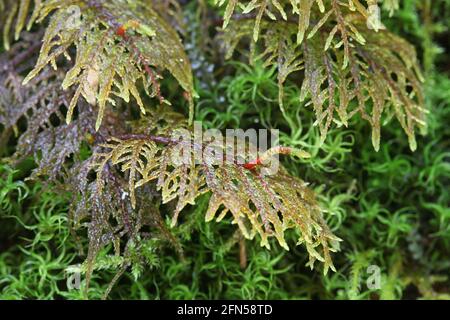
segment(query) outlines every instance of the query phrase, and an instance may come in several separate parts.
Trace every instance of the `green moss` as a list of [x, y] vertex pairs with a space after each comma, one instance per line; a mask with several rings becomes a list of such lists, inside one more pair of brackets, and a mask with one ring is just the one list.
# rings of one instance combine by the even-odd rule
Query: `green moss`
[[[195, 82], [195, 90], [199, 95], [195, 115], [206, 128], [279, 128], [281, 144], [308, 150], [313, 156], [306, 161], [298, 162], [294, 159], [285, 159], [284, 164], [289, 172], [311, 182], [333, 232], [343, 239], [340, 253], [333, 256], [337, 272], [324, 276], [321, 271], [305, 268], [309, 256], [300, 245], [287, 251], [273, 244], [269, 252], [257, 242], [240, 239], [228, 217], [220, 223], [204, 223], [204, 215], [209, 203], [209, 195], [204, 195], [185, 209], [178, 228], [169, 229], [171, 208], [161, 207], [164, 222], [175, 242], [161, 234], [150, 240], [139, 238], [139, 251], [136, 242], [131, 242], [128, 260], [114, 254], [113, 244], [104, 247], [97, 256], [89, 289], [89, 299], [100, 299], [111, 289], [108, 298], [127, 299], [413, 299], [450, 299], [450, 280], [447, 275], [450, 265], [450, 150], [450, 89], [449, 70], [442, 67], [449, 58], [440, 37], [448, 34], [450, 1], [442, 1], [442, 8], [427, 11], [427, 1], [402, 1], [400, 8], [387, 23], [390, 30], [406, 38], [415, 45], [425, 70], [425, 96], [428, 109], [426, 135], [417, 136], [417, 151], [411, 152], [402, 128], [393, 121], [383, 124], [380, 150], [375, 153], [370, 137], [371, 129], [356, 117], [347, 127], [331, 128], [323, 142], [310, 106], [301, 104], [298, 99], [300, 92], [296, 79], [287, 80], [284, 85], [284, 113], [278, 106], [278, 82], [276, 69], [263, 67], [261, 60], [254, 60], [252, 65], [242, 62], [242, 55], [235, 55], [229, 63], [222, 64], [214, 52], [204, 51], [201, 60], [197, 52], [187, 50], [188, 56], [199, 58]], [[81, 299], [85, 297], [83, 290], [69, 290], [66, 280], [73, 270], [81, 271], [81, 289], [86, 285], [84, 260], [89, 246], [85, 229], [74, 236], [68, 213], [73, 199], [66, 192], [55, 192], [58, 185], [24, 180], [34, 168], [31, 158], [13, 170], [4, 158], [0, 167], [0, 299]], [[381, 277], [380, 288], [368, 288], [367, 283], [371, 278], [370, 266], [378, 266]], [[192, 13], [193, 28], [202, 24], [195, 5], [190, 4], [185, 9]], [[12, 135], [1, 156], [10, 156], [16, 143]], [[247, 266], [242, 269], [239, 244], [245, 242]], [[297, 232], [292, 230], [286, 233], [286, 242], [295, 243], [298, 238]], [[84, 160], [91, 156], [87, 145], [83, 145], [80, 157]], [[175, 87], [173, 80], [165, 79], [161, 85], [165, 89]], [[216, 68], [210, 73], [202, 71], [207, 62]], [[173, 101], [178, 95], [170, 94], [173, 105], [183, 105], [185, 101]], [[194, 37], [191, 42], [198, 45], [199, 39]]]

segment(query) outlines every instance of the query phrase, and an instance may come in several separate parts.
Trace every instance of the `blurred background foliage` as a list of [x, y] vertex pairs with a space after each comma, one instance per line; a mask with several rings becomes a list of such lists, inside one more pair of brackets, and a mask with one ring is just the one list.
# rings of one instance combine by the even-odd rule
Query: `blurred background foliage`
[[[216, 26], [205, 21], [212, 12], [207, 1], [185, 1], [186, 31], [185, 44], [191, 60], [196, 80], [196, 90], [200, 97], [196, 102], [196, 120], [203, 121], [205, 128], [280, 128], [280, 144], [303, 148], [313, 155], [305, 164], [286, 159], [287, 170], [310, 182], [319, 195], [321, 206], [328, 212], [327, 219], [335, 234], [342, 238], [341, 251], [333, 256], [337, 272], [324, 276], [319, 268], [312, 271], [306, 268], [307, 254], [301, 245], [288, 251], [274, 245], [270, 251], [260, 247], [258, 241], [245, 241], [247, 262], [245, 269], [240, 266], [239, 240], [229, 220], [219, 223], [204, 223], [204, 215], [207, 205], [207, 194], [195, 206], [188, 208], [179, 226], [171, 230], [184, 249], [184, 257], [180, 258], [174, 249], [160, 244], [156, 241], [149, 242], [145, 265], [137, 263], [125, 271], [109, 294], [110, 299], [450, 299], [450, 126], [450, 42], [450, 0], [404, 0], [394, 15], [383, 20], [389, 29], [402, 36], [417, 47], [426, 78], [425, 88], [428, 108], [428, 133], [418, 137], [418, 150], [412, 153], [400, 127], [392, 122], [384, 127], [380, 152], [375, 152], [370, 140], [370, 127], [355, 120], [348, 128], [332, 129], [322, 146], [318, 129], [313, 126], [313, 113], [298, 107], [299, 88], [293, 83], [286, 83], [285, 114], [281, 113], [278, 104], [278, 88], [275, 70], [263, 68], [260, 60], [248, 65], [245, 54], [223, 62], [220, 52], [220, 41], [210, 36]], [[66, 280], [71, 267], [83, 262], [86, 245], [81, 236], [76, 242], [68, 224], [69, 197], [53, 194], [51, 186], [22, 181], [34, 166], [31, 160], [14, 169], [0, 162], [0, 299], [76, 299], [83, 298], [82, 290], [68, 290]], [[89, 291], [90, 298], [101, 298], [116, 275], [118, 262], [105, 253], [99, 256]], [[369, 289], [366, 284], [371, 275], [369, 266], [380, 267], [381, 281], [379, 289]], [[295, 243], [296, 234], [288, 234], [290, 243]], [[169, 80], [165, 84], [168, 88], [172, 85]]]

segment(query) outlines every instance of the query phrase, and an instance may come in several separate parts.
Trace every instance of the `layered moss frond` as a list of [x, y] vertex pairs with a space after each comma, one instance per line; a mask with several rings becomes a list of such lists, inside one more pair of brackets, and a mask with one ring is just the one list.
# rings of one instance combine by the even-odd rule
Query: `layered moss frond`
[[[329, 29], [329, 36], [334, 37], [337, 32], [353, 37], [357, 41], [364, 42], [364, 39], [359, 32], [357, 27], [350, 22], [347, 18], [349, 13], [355, 12], [362, 16], [375, 30], [384, 29], [384, 26], [373, 16], [379, 8], [377, 4], [379, 0], [350, 0], [347, 2], [336, 0], [253, 0], [249, 1], [229, 0], [214, 0], [216, 5], [223, 6], [226, 4], [223, 27], [226, 28], [229, 24], [235, 12], [239, 12], [245, 16], [237, 17], [237, 19], [254, 17], [252, 37], [255, 42], [258, 40], [261, 29], [261, 23], [266, 18], [273, 21], [278, 20], [292, 22], [296, 20], [297, 26], [297, 44], [300, 44], [306, 36], [310, 38], [330, 20], [334, 25]], [[384, 7], [391, 12], [398, 8], [398, 0], [389, 0], [383, 2]], [[344, 46], [348, 46], [349, 44], [344, 41]]]
[[[450, 197], [449, 186], [450, 92], [448, 40], [450, 0], [373, 0], [197, 0], [0, 0], [0, 28], [4, 38], [0, 57], [0, 299], [96, 299], [110, 295], [116, 299], [449, 299]], [[148, 46], [159, 41], [151, 10], [184, 40], [199, 95], [195, 126], [191, 125], [184, 110], [190, 97], [174, 74], [182, 69], [156, 65], [159, 53]], [[246, 135], [251, 131], [268, 142], [261, 129], [279, 129], [268, 147], [235, 140], [236, 144], [219, 140], [237, 128]], [[414, 133], [425, 126], [421, 85], [426, 90], [428, 136], [417, 136], [417, 152], [408, 152], [408, 146], [415, 147]], [[47, 62], [25, 86], [22, 81], [35, 68], [45, 33]], [[113, 80], [98, 129], [99, 92], [110, 76]], [[418, 60], [423, 61], [426, 83], [422, 85], [418, 62], [412, 46], [393, 34], [405, 36], [418, 51]], [[80, 290], [72, 290], [67, 276], [81, 274]], [[270, 170], [277, 155], [286, 155], [277, 171]], [[336, 273], [322, 277], [319, 273], [335, 265]], [[221, 45], [225, 45], [231, 60], [226, 63]], [[161, 54], [161, 61], [174, 58], [169, 54]], [[341, 249], [334, 233], [345, 241]], [[118, 64], [107, 68], [110, 57]], [[317, 267], [311, 273], [303, 264]], [[289, 147], [274, 147], [276, 142]]]
[[[215, 219], [220, 222], [229, 212], [232, 216], [232, 220], [246, 238], [252, 239], [259, 234], [262, 246], [269, 248], [269, 237], [275, 237], [281, 246], [289, 250], [285, 237], [286, 230], [295, 229], [299, 234], [299, 243], [304, 243], [310, 256], [309, 264], [312, 268], [315, 260], [323, 261], [325, 274], [329, 268], [334, 270], [329, 251], [337, 251], [339, 239], [331, 232], [322, 216], [322, 212], [315, 199], [314, 192], [307, 187], [307, 183], [290, 175], [282, 168], [274, 175], [265, 174], [266, 166], [259, 166], [255, 163], [240, 164], [238, 160], [222, 162], [226, 149], [232, 148], [231, 144], [211, 143], [198, 145], [192, 138], [185, 139], [189, 132], [184, 132], [182, 141], [165, 136], [147, 135], [131, 135], [120, 138], [112, 138], [107, 144], [101, 145], [106, 151], [97, 153], [94, 166], [97, 172], [97, 190], [101, 192], [105, 186], [105, 173], [111, 166], [116, 167], [128, 177], [128, 189], [132, 205], [136, 208], [136, 191], [154, 181], [157, 190], [161, 192], [163, 204], [173, 200], [177, 201], [172, 221], [172, 226], [176, 225], [179, 214], [186, 205], [194, 205], [197, 197], [207, 192], [212, 192], [205, 218], [207, 222]], [[277, 153], [306, 156], [306, 153], [293, 150], [289, 148], [278, 147], [269, 150], [258, 159], [262, 161]]]
[[23, 77], [22, 73], [29, 71], [32, 66], [28, 56], [39, 53], [39, 42], [36, 38], [36, 34], [25, 34], [27, 40], [16, 44], [7, 52], [0, 56], [0, 90], [2, 94], [0, 100], [0, 124], [2, 128], [0, 136], [3, 141], [7, 142], [13, 135], [17, 137], [17, 143], [14, 154], [8, 161], [18, 163], [28, 157], [33, 157], [37, 166], [34, 170], [32, 175], [33, 179], [41, 176], [55, 180], [63, 175], [67, 161], [71, 157], [79, 154], [83, 142], [89, 132], [94, 133], [94, 126], [95, 122], [91, 115], [94, 111], [92, 107], [86, 103], [79, 103], [80, 113], [72, 123], [66, 124], [65, 117], [70, 101], [69, 92], [66, 92], [60, 87], [65, 75], [63, 70], [53, 70], [48, 67], [44, 68], [39, 76], [31, 80], [27, 86], [22, 86]]
[[[32, 67], [28, 60], [29, 55], [38, 52], [39, 44], [35, 39], [31, 40], [34, 35], [27, 35], [28, 41], [14, 45], [10, 51], [3, 54], [0, 58], [2, 66], [0, 73], [0, 89], [1, 93], [0, 104], [0, 123], [3, 129], [0, 136], [5, 143], [14, 135], [19, 137], [13, 159], [17, 161], [32, 155], [36, 156], [38, 167], [34, 173], [50, 170], [56, 173], [60, 170], [65, 157], [78, 151], [74, 140], [83, 140], [74, 138], [75, 133], [72, 129], [76, 127], [61, 131], [57, 127], [63, 118], [63, 109], [67, 98], [60, 88], [60, 84], [65, 74], [48, 68], [41, 73], [40, 77], [33, 79], [27, 87], [20, 85], [23, 79], [22, 72]], [[26, 130], [22, 130], [25, 125]]]
[[[308, 99], [308, 104], [312, 104], [316, 117], [316, 123], [324, 140], [332, 124], [347, 126], [350, 119], [357, 114], [371, 125], [373, 146], [378, 151], [380, 146], [381, 126], [391, 118], [395, 116], [408, 137], [411, 149], [416, 150], [415, 132], [417, 127], [421, 128], [425, 126], [425, 105], [422, 90], [422, 78], [414, 47], [399, 37], [387, 31], [381, 30], [377, 32], [368, 29], [363, 18], [353, 15], [351, 19], [352, 25], [357, 26], [365, 41], [350, 41], [351, 37], [342, 31], [340, 37], [327, 35], [319, 32], [315, 37], [306, 39], [300, 44], [294, 40], [297, 29], [295, 25], [283, 22], [261, 21], [261, 53], [253, 55], [264, 60], [265, 66], [274, 66], [278, 69], [279, 94], [279, 103], [283, 111], [283, 86], [290, 75], [300, 71], [302, 82], [297, 84], [301, 89], [300, 102]], [[250, 37], [252, 33], [252, 21], [236, 21], [225, 30], [223, 37], [230, 57], [242, 38]], [[342, 41], [347, 42], [349, 47], [342, 49]], [[252, 50], [255, 51], [259, 49], [254, 46]]]
[[17, 0], [19, 1], [11, 0], [0, 0], [0, 21], [3, 25], [3, 44], [6, 49], [9, 50], [11, 45], [11, 38], [13, 37], [15, 41], [19, 40], [21, 32], [25, 28], [29, 31], [39, 15], [39, 11], [43, 0]]
[[[158, 98], [161, 103], [166, 102], [161, 92], [159, 81], [162, 72], [166, 70], [176, 78], [189, 100], [192, 118], [192, 101], [194, 93], [190, 63], [176, 31], [155, 10], [162, 7], [158, 4], [155, 9], [151, 3], [136, 1], [131, 4], [125, 0], [105, 1], [48, 1], [35, 1], [35, 10], [29, 20], [29, 25], [41, 21], [50, 16], [39, 58], [35, 67], [24, 80], [24, 85], [38, 75], [49, 63], [56, 69], [60, 56], [65, 56], [68, 60], [72, 59], [72, 48], [76, 48], [76, 54], [72, 68], [67, 73], [62, 85], [64, 89], [76, 87], [67, 116], [67, 122], [70, 122], [80, 96], [84, 97], [89, 104], [98, 106], [97, 131], [102, 121], [105, 109], [108, 104], [114, 105], [116, 96], [128, 103], [133, 96], [143, 113], [144, 111], [141, 86], [148, 96]], [[19, 8], [20, 13], [16, 20], [16, 37], [23, 28], [30, 1], [13, 2], [6, 8], [12, 8], [6, 21], [14, 21], [15, 7]], [[6, 40], [10, 31], [6, 26], [4, 32]]]

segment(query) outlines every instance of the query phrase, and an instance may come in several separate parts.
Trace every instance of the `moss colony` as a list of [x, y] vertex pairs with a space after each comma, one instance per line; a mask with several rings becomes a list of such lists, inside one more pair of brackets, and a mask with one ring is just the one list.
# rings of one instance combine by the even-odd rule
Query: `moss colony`
[[[164, 0], [0, 0], [1, 49], [0, 59], [0, 299], [444, 299], [450, 298], [450, 192], [450, 113], [449, 44], [450, 0], [212, 0], [186, 1]], [[275, 140], [263, 151], [244, 138], [229, 142], [211, 137], [198, 140], [197, 131], [223, 134], [231, 129], [278, 132]], [[274, 175], [267, 172], [276, 157], [281, 161]]]

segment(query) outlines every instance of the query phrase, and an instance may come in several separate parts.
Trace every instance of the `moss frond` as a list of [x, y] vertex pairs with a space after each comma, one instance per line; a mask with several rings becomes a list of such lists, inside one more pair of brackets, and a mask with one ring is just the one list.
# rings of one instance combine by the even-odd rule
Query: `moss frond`
[[[333, 235], [323, 219], [321, 210], [315, 199], [314, 192], [308, 188], [305, 182], [288, 174], [284, 169], [273, 175], [264, 174], [264, 167], [256, 168], [256, 163], [252, 165], [238, 164], [237, 160], [220, 164], [220, 158], [231, 145], [214, 144], [200, 145], [192, 139], [178, 141], [166, 136], [137, 135], [121, 138], [114, 138], [102, 146], [106, 150], [96, 154], [94, 163], [97, 173], [97, 189], [100, 193], [105, 186], [104, 175], [109, 165], [116, 166], [128, 176], [128, 188], [132, 205], [136, 207], [136, 190], [156, 180], [156, 189], [161, 192], [163, 204], [176, 199], [177, 202], [172, 221], [172, 226], [176, 225], [180, 211], [189, 204], [194, 206], [196, 198], [207, 192], [212, 192], [205, 220], [210, 221], [217, 217], [217, 221], [221, 221], [229, 212], [233, 217], [233, 223], [237, 225], [244, 236], [252, 240], [257, 233], [261, 239], [261, 245], [269, 248], [268, 237], [275, 237], [281, 246], [289, 250], [284, 234], [287, 229], [295, 228], [299, 233], [299, 244], [304, 243], [310, 256], [309, 264], [312, 269], [315, 259], [324, 262], [324, 272], [333, 267], [329, 251], [337, 251], [340, 239]], [[303, 157], [306, 153], [288, 148], [279, 147], [269, 150], [259, 158], [261, 162], [266, 162], [273, 154], [280, 153], [296, 155]], [[199, 150], [204, 150], [202, 156], [197, 155]]]
[[[284, 113], [284, 85], [292, 74], [302, 73], [301, 82], [296, 85], [302, 88], [298, 102], [308, 101], [313, 106], [317, 122], [323, 141], [332, 125], [347, 126], [350, 119], [357, 114], [372, 126], [372, 141], [374, 148], [378, 151], [380, 147], [381, 126], [395, 116], [408, 137], [410, 148], [414, 151], [417, 147], [415, 135], [416, 128], [424, 129], [426, 111], [422, 86], [423, 80], [414, 47], [401, 38], [385, 30], [374, 31], [367, 28], [364, 17], [348, 13], [343, 24], [357, 28], [358, 34], [351, 34], [336, 25], [329, 35], [319, 32], [316, 28], [301, 44], [292, 39], [298, 28], [287, 21], [262, 21], [260, 30], [261, 48], [257, 57], [263, 60], [266, 67], [276, 66], [278, 73], [279, 95], [279, 105]], [[225, 42], [229, 58], [242, 39], [248, 39], [251, 35], [253, 21], [236, 21], [227, 28], [221, 37]], [[253, 46], [254, 51], [259, 50]]]
[[[98, 1], [35, 1], [35, 9], [28, 23], [42, 22], [49, 16], [49, 23], [44, 36], [41, 51], [35, 67], [22, 82], [26, 84], [38, 75], [50, 63], [56, 70], [60, 55], [72, 61], [71, 49], [76, 47], [76, 54], [72, 68], [68, 71], [62, 84], [64, 89], [76, 87], [67, 115], [67, 120], [69, 124], [79, 99], [82, 95], [88, 103], [98, 107], [98, 115], [96, 125], [97, 131], [101, 125], [107, 104], [115, 105], [115, 97], [121, 98], [126, 102], [130, 102], [130, 96], [134, 97], [142, 112], [145, 113], [140, 87], [141, 85], [148, 96], [158, 98], [161, 103], [169, 103], [162, 95], [159, 82], [161, 77], [160, 73], [166, 70], [177, 80], [186, 93], [192, 110], [194, 91], [190, 64], [178, 35], [171, 25], [162, 18], [157, 11], [160, 6], [153, 7], [141, 1], [135, 1], [132, 5], [122, 0], [102, 2]], [[8, 23], [14, 19], [15, 12], [14, 8], [19, 7], [16, 29], [16, 38], [23, 28], [30, 1], [10, 3], [13, 9], [8, 16], [4, 36], [7, 40], [9, 32]], [[9, 41], [4, 41], [7, 48]]]

